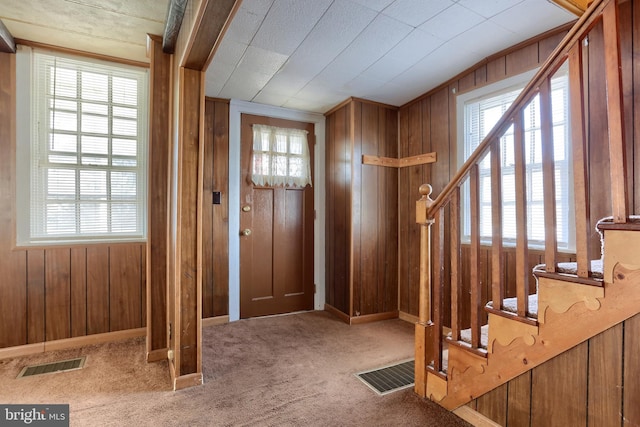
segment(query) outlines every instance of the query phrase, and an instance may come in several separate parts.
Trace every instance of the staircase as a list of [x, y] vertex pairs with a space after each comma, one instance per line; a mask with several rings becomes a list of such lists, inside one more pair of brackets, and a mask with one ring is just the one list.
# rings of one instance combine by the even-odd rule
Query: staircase
[[[640, 312], [640, 251], [628, 249], [640, 247], [640, 218], [629, 214], [628, 208], [617, 2], [613, 0], [595, 0], [452, 180], [435, 200], [430, 199], [431, 187], [426, 184], [420, 187], [421, 198], [416, 204], [416, 221], [421, 226], [420, 317], [415, 333], [415, 392], [449, 409], [461, 406]], [[588, 147], [585, 134], [583, 44], [591, 29], [600, 22], [603, 26], [607, 93], [607, 120], [609, 132], [608, 145], [610, 168], [611, 217], [600, 220], [596, 226], [602, 240], [600, 254], [589, 245], [592, 230], [589, 205]], [[552, 110], [551, 77], [567, 61], [569, 70], [573, 173], [572, 177], [575, 217], [575, 262], [560, 262], [556, 231], [556, 206]], [[544, 245], [544, 263], [534, 268], [535, 288], [529, 284], [526, 194], [523, 111], [537, 95], [540, 103], [545, 236]], [[500, 160], [502, 147], [500, 139], [512, 125], [514, 130], [513, 144], [516, 193], [515, 294], [507, 296], [502, 229], [503, 217], [503, 197]], [[483, 300], [480, 273], [481, 238], [479, 229], [480, 201], [479, 164], [491, 157], [491, 295]], [[468, 206], [470, 218], [469, 260], [470, 296], [463, 295], [461, 220], [461, 206]], [[445, 291], [451, 289], [450, 304], [445, 305]], [[451, 313], [451, 323], [444, 325], [445, 313]], [[463, 314], [464, 305], [470, 305], [468, 312]], [[471, 304], [462, 304], [465, 297]]]

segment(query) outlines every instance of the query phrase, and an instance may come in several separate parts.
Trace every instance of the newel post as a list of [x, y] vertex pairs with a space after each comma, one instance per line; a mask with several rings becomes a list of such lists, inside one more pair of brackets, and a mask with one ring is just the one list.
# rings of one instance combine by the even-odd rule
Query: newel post
[[422, 397], [426, 397], [427, 371], [427, 365], [434, 359], [433, 350], [433, 324], [431, 320], [431, 226], [435, 221], [428, 218], [428, 211], [434, 202], [430, 197], [433, 188], [428, 184], [422, 184], [419, 189], [421, 197], [416, 203], [416, 223], [420, 225], [421, 230], [420, 237], [420, 272], [419, 295], [419, 319], [415, 327], [415, 392]]

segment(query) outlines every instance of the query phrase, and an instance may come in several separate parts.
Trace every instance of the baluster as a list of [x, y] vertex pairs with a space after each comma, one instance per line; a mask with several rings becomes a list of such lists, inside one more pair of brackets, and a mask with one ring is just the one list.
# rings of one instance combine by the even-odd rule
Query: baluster
[[481, 292], [482, 286], [479, 275], [480, 269], [480, 262], [479, 258], [480, 246], [480, 214], [479, 185], [479, 172], [478, 163], [471, 165], [470, 174], [470, 223], [471, 227], [470, 246], [470, 279], [471, 301], [471, 344], [473, 348], [479, 348], [481, 344], [481, 319], [482, 309]]
[[575, 211], [576, 247], [577, 274], [580, 277], [589, 278], [591, 254], [589, 242], [590, 232], [589, 181], [587, 168], [588, 160], [584, 128], [585, 124], [584, 115], [583, 84], [583, 67], [581, 43], [576, 43], [569, 53], [569, 71], [571, 126], [573, 162], [574, 195]]
[[460, 340], [461, 320], [461, 315], [460, 308], [462, 293], [462, 280], [461, 271], [462, 269], [460, 251], [460, 229], [461, 223], [460, 200], [460, 187], [456, 187], [453, 191], [450, 203], [451, 221], [450, 231], [451, 235], [451, 332], [453, 340]]
[[546, 77], [540, 86], [539, 98], [540, 106], [541, 134], [542, 139], [541, 144], [543, 175], [544, 213], [545, 235], [545, 256], [546, 272], [556, 272], [557, 241], [556, 200], [555, 175], [553, 133], [551, 102], [550, 77]]
[[529, 281], [530, 273], [528, 263], [527, 203], [526, 180], [526, 168], [525, 145], [523, 118], [523, 111], [521, 108], [515, 116], [514, 125], [515, 197], [516, 213], [516, 226], [517, 230], [516, 245], [516, 286], [517, 308], [517, 315], [523, 317], [527, 315], [528, 309], [529, 287]]
[[442, 360], [442, 353], [443, 349], [442, 340], [442, 330], [444, 318], [444, 300], [443, 296], [444, 288], [444, 223], [445, 217], [444, 212], [444, 208], [440, 208], [435, 215], [435, 223], [436, 227], [434, 237], [434, 248], [435, 252], [433, 258], [434, 266], [433, 270], [432, 303], [434, 331], [433, 337], [434, 361], [434, 369], [438, 372], [443, 369]]
[[611, 182], [611, 194], [613, 218], [615, 223], [625, 223], [628, 215], [627, 196], [626, 169], [626, 150], [624, 126], [622, 84], [619, 36], [617, 28], [618, 18], [617, 1], [610, 1], [606, 6], [603, 12], [603, 22], [607, 103], [607, 110], [609, 134], [609, 147]]
[[492, 263], [491, 282], [493, 309], [501, 310], [504, 296], [503, 270], [503, 241], [502, 224], [503, 220], [502, 207], [502, 184], [500, 139], [496, 138], [492, 144], [491, 155], [491, 186], [492, 232]]

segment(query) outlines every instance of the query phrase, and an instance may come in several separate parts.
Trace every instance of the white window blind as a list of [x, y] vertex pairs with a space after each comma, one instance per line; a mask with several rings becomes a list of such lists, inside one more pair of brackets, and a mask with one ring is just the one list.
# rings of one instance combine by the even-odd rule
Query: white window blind
[[147, 90], [147, 71], [139, 68], [60, 56], [34, 51], [31, 58], [32, 74], [32, 89], [29, 170], [29, 198], [28, 227], [18, 225], [17, 244], [28, 245], [67, 242], [121, 241], [142, 240], [146, 238], [146, 222]]
[[[570, 226], [569, 219], [573, 209], [571, 186], [571, 177], [568, 98], [568, 76], [563, 68], [552, 80], [551, 85], [556, 198], [556, 213], [558, 246], [562, 249], [571, 250], [574, 245], [574, 231]], [[527, 231], [530, 247], [541, 247], [544, 243], [544, 207], [542, 171], [540, 107], [538, 95], [525, 109], [524, 114], [527, 207]], [[502, 116], [524, 87], [524, 83], [516, 88], [510, 88], [467, 101], [464, 105], [464, 161], [468, 158]], [[516, 234], [514, 144], [513, 126], [511, 126], [500, 140], [501, 147], [503, 230], [503, 239], [506, 244], [515, 243]], [[491, 199], [491, 170], [489, 153], [479, 165], [480, 185], [480, 229], [481, 239], [490, 242], [492, 234]], [[470, 233], [470, 223], [468, 197], [464, 197], [467, 201], [463, 207], [463, 239], [468, 240]], [[467, 196], [469, 190], [467, 185], [463, 190]]]
[[252, 182], [259, 186], [279, 186], [277, 185], [303, 187], [307, 185], [312, 185], [310, 166], [310, 158], [307, 137], [307, 131], [299, 129], [282, 128], [264, 125], [252, 125], [253, 133], [252, 168]]

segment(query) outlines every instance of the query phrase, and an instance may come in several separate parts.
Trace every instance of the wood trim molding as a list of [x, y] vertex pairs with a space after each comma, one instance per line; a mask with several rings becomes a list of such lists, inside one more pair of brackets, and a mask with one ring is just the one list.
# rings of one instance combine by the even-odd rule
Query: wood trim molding
[[0, 52], [11, 53], [16, 53], [16, 43], [9, 31], [0, 19]]
[[15, 40], [16, 44], [28, 46], [34, 48], [39, 48], [72, 55], [82, 56], [94, 59], [101, 60], [144, 68], [149, 68], [151, 64], [144, 62], [138, 61], [90, 52], [74, 49], [57, 46], [39, 42], [16, 38]]
[[342, 321], [348, 324], [350, 324], [350, 316], [346, 314], [329, 304], [325, 304], [324, 309], [324, 310], [337, 317]]
[[388, 167], [400, 168], [425, 164], [435, 163], [437, 159], [437, 154], [433, 152], [398, 159], [380, 156], [368, 155], [362, 155], [362, 164], [369, 165]]
[[166, 360], [168, 357], [168, 348], [163, 348], [165, 349], [158, 349], [150, 351], [148, 351], [146, 355], [146, 359], [147, 363], [149, 363]]
[[579, 17], [585, 12], [588, 7], [588, 0], [552, 0], [551, 1], [569, 12], [574, 14]]
[[453, 411], [453, 413], [474, 426], [483, 427], [500, 427], [500, 424], [498, 424], [468, 406], [461, 406]]
[[202, 327], [205, 327], [219, 325], [229, 323], [229, 318], [228, 314], [223, 316], [217, 316], [213, 317], [205, 318], [202, 319]]
[[419, 317], [402, 311], [399, 311], [398, 319], [414, 324], [419, 322]]
[[202, 373], [194, 373], [180, 376], [175, 378], [173, 382], [173, 390], [176, 391], [196, 386], [203, 385], [203, 377]]
[[97, 334], [45, 342], [11, 347], [0, 349], [0, 360], [10, 358], [20, 357], [30, 355], [52, 351], [62, 350], [91, 345], [142, 337], [146, 336], [146, 327], [126, 330]]
[[388, 312], [371, 314], [354, 317], [350, 317], [350, 324], [353, 325], [368, 323], [378, 321], [384, 320], [395, 319], [399, 317], [399, 311], [395, 310], [397, 311], [392, 311]]

